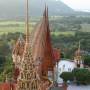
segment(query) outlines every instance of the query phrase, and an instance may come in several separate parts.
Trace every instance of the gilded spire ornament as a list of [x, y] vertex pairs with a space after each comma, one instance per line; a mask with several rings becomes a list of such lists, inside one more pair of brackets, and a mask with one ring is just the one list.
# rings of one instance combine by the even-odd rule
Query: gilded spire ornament
[[19, 76], [17, 80], [17, 90], [43, 90], [39, 88], [41, 88], [40, 85], [41, 83], [38, 72], [38, 64], [37, 66], [33, 58], [32, 54], [32, 50], [30, 44], [29, 35], [29, 31], [28, 16], [28, 0], [26, 0], [26, 8], [27, 6], [26, 11], [26, 39], [25, 44], [24, 51], [20, 66], [20, 72]]

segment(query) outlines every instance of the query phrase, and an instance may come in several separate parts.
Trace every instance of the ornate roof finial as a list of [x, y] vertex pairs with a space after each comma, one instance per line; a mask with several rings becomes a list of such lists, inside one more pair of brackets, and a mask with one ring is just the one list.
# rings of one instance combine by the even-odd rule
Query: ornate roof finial
[[79, 45], [78, 49], [80, 50], [81, 46], [81, 42], [79, 40]]
[[43, 15], [43, 17], [46, 17], [47, 16], [46, 12], [47, 14], [47, 7], [45, 2], [45, 9]]
[[46, 8], [47, 18], [48, 16], [48, 5]]
[[81, 52], [80, 47], [80, 40], [78, 43], [78, 54], [79, 56]]
[[81, 56], [81, 49], [80, 40], [78, 43], [78, 47], [76, 52], [75, 53], [76, 56]]
[[28, 8], [29, 10], [28, 4], [28, 0], [26, 0], [26, 43], [29, 43], [29, 17]]

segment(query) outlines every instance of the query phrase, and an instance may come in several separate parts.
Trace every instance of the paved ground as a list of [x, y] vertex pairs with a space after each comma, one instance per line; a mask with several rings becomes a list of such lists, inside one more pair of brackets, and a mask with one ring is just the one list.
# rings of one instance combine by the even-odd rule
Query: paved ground
[[79, 86], [71, 85], [73, 86], [69, 86], [68, 89], [69, 90], [90, 90], [90, 86]]
[[[90, 90], [90, 86], [85, 86], [81, 85], [83, 86], [70, 85], [70, 87], [69, 85], [67, 90]], [[57, 87], [55, 87], [53, 88], [49, 90], [62, 90], [64, 89]]]

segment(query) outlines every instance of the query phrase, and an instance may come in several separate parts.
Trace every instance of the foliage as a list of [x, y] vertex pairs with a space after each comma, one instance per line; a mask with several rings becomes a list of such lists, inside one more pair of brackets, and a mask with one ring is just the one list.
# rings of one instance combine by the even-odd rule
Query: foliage
[[72, 72], [64, 72], [59, 76], [64, 80], [62, 81], [67, 82], [68, 80], [73, 81], [74, 77]]
[[70, 16], [65, 16], [67, 17], [63, 17], [61, 18], [59, 17], [53, 20], [51, 20], [52, 27], [54, 31], [82, 31], [87, 32], [85, 31], [90, 32], [90, 24], [89, 26], [90, 22], [90, 17], [84, 17]]
[[75, 78], [77, 83], [80, 84], [90, 84], [90, 71], [87, 69], [75, 69], [73, 72], [73, 74]]
[[12, 78], [13, 72], [13, 66], [12, 59], [10, 55], [8, 55], [7, 58], [3, 64], [4, 65], [0, 67], [0, 69], [2, 69], [1, 73], [0, 74], [0, 81], [4, 81], [6, 76], [10, 79]]
[[89, 36], [90, 38], [90, 33], [88, 32], [75, 32], [75, 34], [73, 35], [69, 34], [71, 35], [59, 35], [53, 34], [52, 37], [52, 43], [54, 47], [57, 47], [61, 49], [61, 50], [65, 55], [64, 54], [65, 58], [73, 58], [73, 56], [79, 45], [78, 44], [79, 41], [81, 41], [81, 50], [82, 50], [89, 53], [90, 51], [90, 40]]
[[84, 58], [84, 64], [90, 66], [90, 55], [85, 55]]
[[85, 84], [90, 84], [90, 71], [87, 69], [83, 69], [77, 68], [75, 69], [71, 72], [64, 72], [59, 76], [64, 80], [62, 81], [67, 82], [69, 80], [70, 81], [74, 81], [75, 80], [77, 84], [82, 84], [87, 85]]

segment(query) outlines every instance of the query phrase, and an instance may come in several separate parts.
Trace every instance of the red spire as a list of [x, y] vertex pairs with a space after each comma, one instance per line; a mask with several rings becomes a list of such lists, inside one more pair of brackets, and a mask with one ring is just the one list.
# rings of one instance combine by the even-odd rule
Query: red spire
[[54, 62], [53, 64], [54, 59], [52, 47], [51, 43], [50, 32], [49, 24], [48, 15], [48, 7], [45, 6], [44, 15], [43, 13], [43, 18], [40, 24], [37, 26], [36, 31], [34, 35], [33, 48], [33, 55], [35, 60], [39, 58], [42, 60], [43, 70], [48, 70], [49, 68], [53, 68]]

